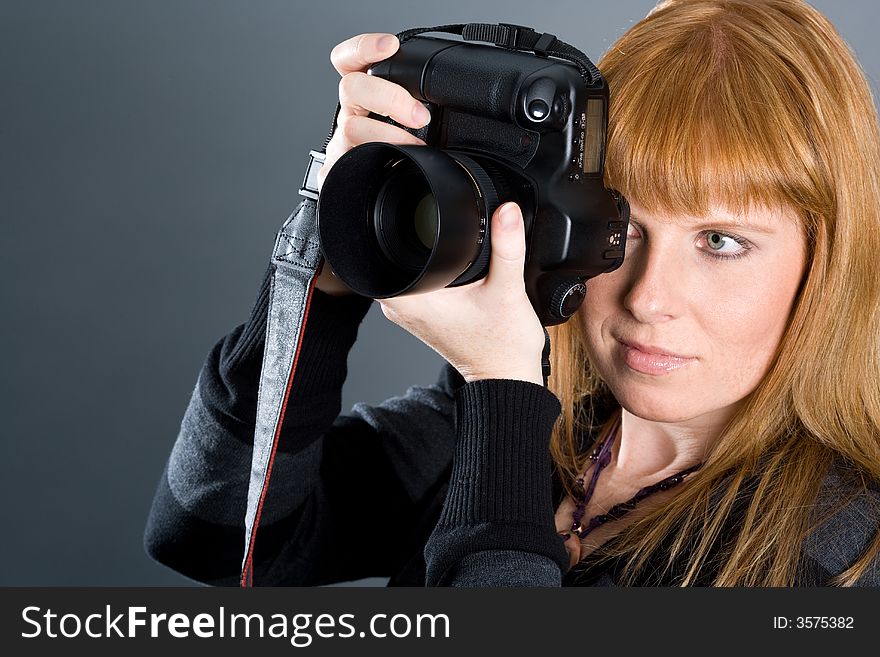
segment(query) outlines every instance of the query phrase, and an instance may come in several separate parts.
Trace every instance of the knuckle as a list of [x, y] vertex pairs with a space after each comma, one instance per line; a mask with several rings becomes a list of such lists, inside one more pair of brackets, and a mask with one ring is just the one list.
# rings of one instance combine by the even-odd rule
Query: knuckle
[[329, 56], [331, 64], [339, 71], [341, 67], [343, 62], [344, 42], [336, 45], [332, 48]]
[[361, 76], [366, 75], [359, 72], [353, 72], [345, 75], [340, 79], [339, 86], [339, 95], [340, 103], [348, 107], [358, 105], [357, 98], [361, 84]]
[[342, 135], [348, 143], [356, 143], [359, 133], [359, 126], [360, 122], [356, 116], [353, 116], [346, 119], [340, 127]]
[[411, 111], [413, 100], [410, 94], [402, 87], [398, 85], [394, 85], [394, 89], [391, 95], [391, 99], [392, 105], [401, 116], [408, 115]]
[[340, 73], [360, 63], [359, 57], [360, 45], [364, 35], [359, 35], [339, 43], [331, 49], [330, 58], [331, 62]]
[[353, 49], [352, 49], [356, 59], [358, 62], [362, 62], [367, 61], [364, 55], [365, 46], [367, 34], [361, 34], [356, 37], [354, 42]]
[[334, 138], [339, 134], [342, 134], [344, 127], [351, 119], [352, 115], [344, 112], [340, 112], [336, 120], [336, 128], [333, 134]]
[[340, 101], [343, 105], [347, 104], [351, 91], [352, 80], [351, 79], [351, 74], [347, 74], [342, 76], [338, 84], [338, 96]]

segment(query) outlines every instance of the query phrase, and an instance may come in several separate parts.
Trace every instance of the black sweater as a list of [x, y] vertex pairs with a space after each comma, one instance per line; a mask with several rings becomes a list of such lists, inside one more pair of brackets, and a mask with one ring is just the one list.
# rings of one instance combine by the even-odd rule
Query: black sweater
[[[315, 289], [256, 542], [253, 582], [257, 585], [319, 585], [373, 576], [390, 577], [389, 585], [518, 586], [615, 585], [619, 564], [591, 565], [588, 560], [569, 571], [567, 554], [555, 529], [554, 512], [565, 494], [548, 457], [549, 436], [561, 408], [558, 399], [544, 387], [525, 381], [494, 379], [467, 383], [447, 362], [434, 385], [410, 387], [405, 394], [374, 406], [356, 404], [348, 414], [339, 415], [347, 357], [372, 300], [357, 296], [333, 297]], [[218, 585], [237, 585], [244, 545], [244, 519], [268, 302], [268, 274], [250, 318], [215, 345], [201, 370], [179, 434], [158, 487], [146, 528], [145, 545], [152, 558], [197, 581]], [[853, 562], [877, 528], [877, 514], [869, 511], [875, 498], [857, 497], [805, 542], [800, 585], [820, 585]], [[832, 504], [839, 495], [841, 478], [830, 472], [823, 503]], [[865, 577], [864, 585], [880, 585], [880, 567]], [[674, 580], [643, 580], [642, 585], [670, 585]]]

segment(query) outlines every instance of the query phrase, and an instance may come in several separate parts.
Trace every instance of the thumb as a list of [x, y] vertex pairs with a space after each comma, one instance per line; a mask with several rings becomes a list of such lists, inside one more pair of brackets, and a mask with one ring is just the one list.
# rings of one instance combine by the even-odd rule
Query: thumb
[[493, 215], [492, 219], [490, 243], [491, 247], [489, 272], [486, 278], [486, 283], [492, 285], [523, 285], [523, 278], [526, 249], [524, 224], [520, 208], [516, 203], [509, 202], [500, 206]]

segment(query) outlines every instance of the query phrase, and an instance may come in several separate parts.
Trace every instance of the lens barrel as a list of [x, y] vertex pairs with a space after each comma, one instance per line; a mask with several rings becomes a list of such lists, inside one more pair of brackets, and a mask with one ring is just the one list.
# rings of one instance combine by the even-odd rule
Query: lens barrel
[[383, 143], [367, 143], [350, 150], [335, 163], [324, 182], [318, 200], [318, 231], [323, 253], [338, 277], [354, 292], [372, 298], [383, 298], [424, 292], [476, 279], [475, 268], [484, 268], [488, 261], [489, 220], [499, 201], [492, 179], [478, 163], [465, 155], [423, 146], [402, 146]]

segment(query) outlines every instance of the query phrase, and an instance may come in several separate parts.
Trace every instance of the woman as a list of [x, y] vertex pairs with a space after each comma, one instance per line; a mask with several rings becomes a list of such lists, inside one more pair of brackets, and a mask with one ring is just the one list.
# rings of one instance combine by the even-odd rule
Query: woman
[[[323, 583], [372, 574], [392, 574], [391, 584], [467, 585], [718, 585], [723, 586], [880, 585], [880, 270], [880, 132], [869, 88], [851, 52], [827, 20], [805, 3], [793, 0], [695, 0], [662, 3], [611, 47], [599, 64], [611, 90], [605, 183], [630, 199], [632, 214], [623, 266], [589, 281], [587, 300], [574, 319], [551, 330], [553, 375], [544, 389], [539, 365], [544, 335], [523, 288], [525, 238], [518, 207], [507, 203], [494, 214], [490, 275], [473, 285], [381, 301], [384, 314], [440, 353], [449, 363], [437, 384], [373, 408], [357, 404], [350, 416], [337, 416], [346, 355], [370, 301], [348, 295], [328, 269], [316, 281], [317, 326], [304, 337], [305, 366], [294, 385], [275, 515], [261, 531], [258, 579], [265, 583]], [[217, 439], [225, 431], [245, 440], [251, 430], [265, 301], [262, 294], [249, 323], [218, 344], [205, 367], [154, 505], [147, 534], [148, 550], [162, 562], [207, 582], [231, 582], [241, 556], [240, 523], [249, 461], [246, 445]], [[349, 148], [367, 141], [418, 143], [409, 133], [367, 118], [372, 110], [415, 128], [430, 120], [402, 88], [362, 73], [371, 63], [391, 56], [399, 44], [391, 35], [361, 35], [334, 48], [331, 58], [340, 74], [340, 120], [321, 176]], [[191, 557], [212, 534], [222, 547], [207, 566], [191, 566]]]

